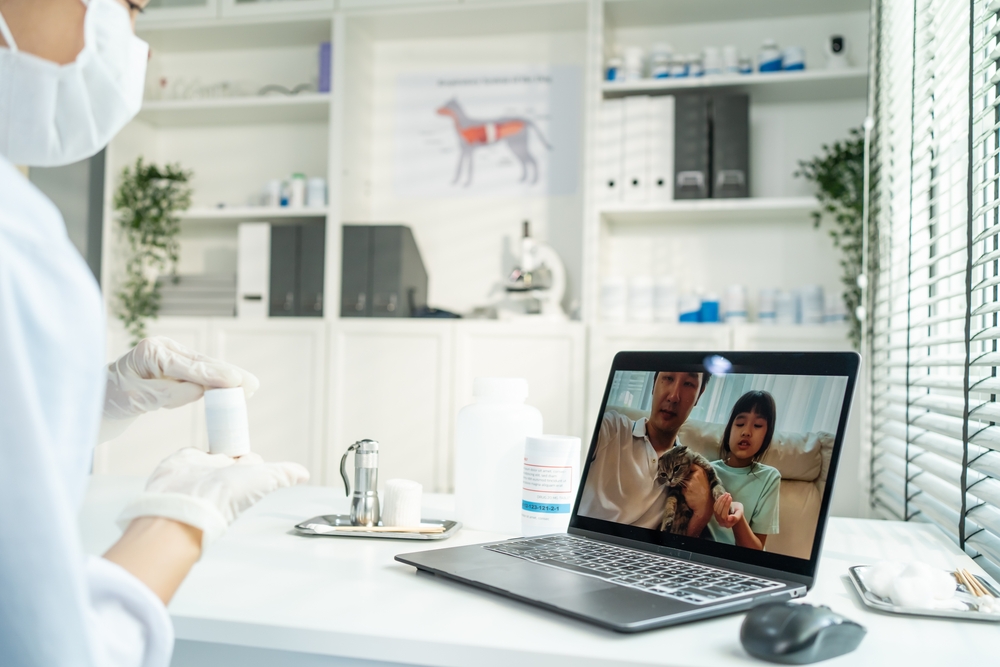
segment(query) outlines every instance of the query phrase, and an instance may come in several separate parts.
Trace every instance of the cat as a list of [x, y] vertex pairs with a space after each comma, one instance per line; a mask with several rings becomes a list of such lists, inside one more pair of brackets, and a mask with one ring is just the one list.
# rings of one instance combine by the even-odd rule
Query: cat
[[714, 503], [726, 492], [713, 467], [705, 457], [682, 445], [675, 445], [660, 457], [658, 465], [657, 481], [666, 486], [667, 499], [660, 530], [678, 534], [686, 534], [688, 526], [694, 512], [687, 504], [683, 493], [695, 467], [700, 467], [704, 472], [708, 481]]

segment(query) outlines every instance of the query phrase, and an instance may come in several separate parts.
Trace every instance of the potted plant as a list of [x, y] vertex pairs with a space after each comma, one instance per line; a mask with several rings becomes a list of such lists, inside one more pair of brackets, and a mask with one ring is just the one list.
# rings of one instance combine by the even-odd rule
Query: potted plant
[[842, 282], [844, 289], [842, 294], [850, 325], [849, 337], [856, 349], [860, 346], [861, 334], [861, 324], [857, 312], [861, 302], [861, 288], [857, 282], [863, 268], [863, 228], [862, 224], [864, 184], [864, 135], [862, 129], [851, 129], [849, 138], [822, 147], [822, 154], [808, 161], [799, 161], [799, 170], [794, 174], [814, 182], [818, 189], [819, 210], [812, 213], [815, 226], [819, 227], [825, 217], [832, 221], [829, 231], [835, 246], [841, 249]]
[[160, 293], [156, 278], [166, 268], [172, 276], [176, 271], [179, 249], [180, 213], [191, 205], [191, 189], [188, 183], [192, 175], [175, 164], [162, 167], [147, 163], [140, 156], [133, 167], [124, 167], [113, 201], [121, 237], [127, 245], [123, 279], [116, 294], [116, 314], [132, 337], [133, 344], [145, 337], [147, 320], [158, 315], [160, 303]]

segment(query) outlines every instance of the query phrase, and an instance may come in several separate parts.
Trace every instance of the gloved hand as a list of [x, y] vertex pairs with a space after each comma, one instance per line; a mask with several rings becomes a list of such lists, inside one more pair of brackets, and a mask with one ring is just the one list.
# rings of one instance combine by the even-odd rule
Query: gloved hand
[[259, 455], [252, 453], [235, 458], [219, 454], [213, 455], [194, 448], [185, 448], [176, 452], [160, 463], [148, 480], [145, 491], [126, 506], [116, 523], [124, 530], [133, 519], [145, 516], [156, 516], [171, 519], [203, 530], [203, 548], [223, 533], [239, 514], [269, 493], [279, 488], [296, 485], [309, 479], [309, 472], [298, 463], [264, 463]]
[[104, 442], [120, 435], [136, 416], [161, 408], [175, 408], [198, 400], [207, 388], [222, 388], [242, 386], [248, 398], [259, 388], [259, 382], [254, 375], [234, 365], [199, 354], [168, 338], [155, 337], [145, 339], [108, 367], [107, 381], [100, 442]]

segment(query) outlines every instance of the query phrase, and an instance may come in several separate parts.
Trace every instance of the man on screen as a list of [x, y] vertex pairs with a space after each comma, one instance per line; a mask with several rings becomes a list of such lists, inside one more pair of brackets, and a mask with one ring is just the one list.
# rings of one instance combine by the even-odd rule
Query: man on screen
[[[704, 372], [680, 372], [660, 371], [654, 377], [650, 417], [634, 420], [610, 409], [604, 415], [581, 501], [580, 515], [657, 530], [662, 520], [666, 498], [664, 487], [656, 481], [658, 460], [667, 450], [678, 444], [678, 432], [703, 394], [711, 375]], [[685, 499], [694, 512], [687, 531], [687, 536], [700, 536], [713, 514], [713, 504], [706, 475], [697, 468], [684, 493]]]

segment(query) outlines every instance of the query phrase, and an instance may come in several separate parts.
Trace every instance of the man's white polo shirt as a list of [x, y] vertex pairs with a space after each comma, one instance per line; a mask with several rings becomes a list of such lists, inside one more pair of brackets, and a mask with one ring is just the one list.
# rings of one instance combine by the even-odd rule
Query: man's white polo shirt
[[666, 496], [662, 485], [656, 482], [658, 457], [646, 434], [646, 418], [633, 421], [620, 413], [607, 411], [602, 421], [596, 450], [583, 493], [579, 513], [584, 516], [653, 529], [659, 529], [665, 505]]

